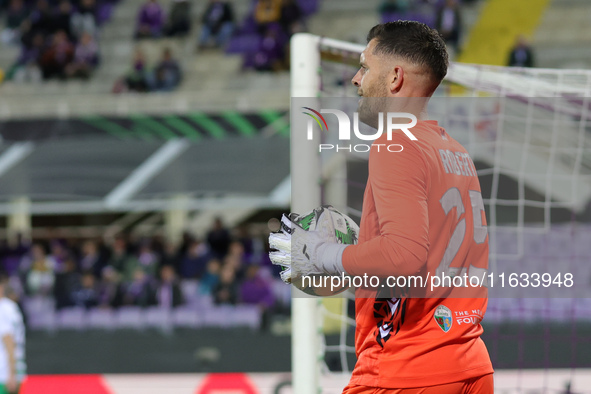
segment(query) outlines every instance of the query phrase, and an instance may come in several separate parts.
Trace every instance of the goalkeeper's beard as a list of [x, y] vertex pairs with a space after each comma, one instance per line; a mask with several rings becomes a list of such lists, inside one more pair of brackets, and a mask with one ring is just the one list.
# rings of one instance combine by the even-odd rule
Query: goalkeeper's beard
[[363, 123], [375, 129], [378, 129], [380, 124], [380, 116], [384, 118], [386, 111], [385, 112], [387, 97], [365, 97], [360, 100], [358, 111], [359, 115], [359, 120]]
[[363, 123], [373, 128], [378, 129], [380, 122], [379, 115], [384, 116], [388, 108], [387, 104], [388, 104], [387, 90], [385, 86], [381, 86], [377, 89], [367, 89], [367, 92], [361, 92], [362, 96], [358, 105], [359, 120]]

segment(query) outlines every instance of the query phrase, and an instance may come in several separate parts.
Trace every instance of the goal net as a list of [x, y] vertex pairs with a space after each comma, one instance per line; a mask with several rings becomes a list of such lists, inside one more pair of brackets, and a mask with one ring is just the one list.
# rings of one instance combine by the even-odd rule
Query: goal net
[[[487, 219], [490, 250], [489, 272], [504, 273], [504, 293], [492, 292], [483, 322], [485, 341], [495, 368], [496, 393], [584, 393], [591, 387], [591, 359], [591, 163], [591, 71], [511, 68], [453, 63], [445, 80], [431, 101], [428, 113], [468, 150], [474, 162], [481, 184]], [[350, 298], [310, 299], [293, 297], [293, 355], [294, 393], [341, 392], [354, 366], [354, 309]], [[292, 211], [303, 212], [321, 204], [331, 204], [359, 221], [367, 173], [367, 155], [351, 152], [319, 152], [295, 138], [292, 131]], [[321, 108], [341, 97], [356, 97], [356, 89], [350, 82], [358, 68], [361, 45], [301, 34], [292, 39], [292, 121], [301, 114], [301, 108], [294, 108], [295, 98], [310, 98]], [[555, 291], [558, 287], [564, 288], [564, 276], [571, 273], [577, 290]], [[524, 282], [535, 274], [550, 273], [539, 286]]]

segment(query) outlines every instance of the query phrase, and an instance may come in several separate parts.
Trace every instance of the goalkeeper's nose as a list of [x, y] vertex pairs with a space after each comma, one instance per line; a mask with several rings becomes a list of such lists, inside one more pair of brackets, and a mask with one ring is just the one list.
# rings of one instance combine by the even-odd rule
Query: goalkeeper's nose
[[353, 85], [359, 88], [361, 85], [361, 70], [359, 70], [352, 79], [351, 82]]

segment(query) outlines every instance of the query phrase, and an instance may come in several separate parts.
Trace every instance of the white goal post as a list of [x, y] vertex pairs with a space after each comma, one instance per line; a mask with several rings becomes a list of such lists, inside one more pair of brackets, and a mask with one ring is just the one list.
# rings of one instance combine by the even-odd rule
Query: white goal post
[[[321, 326], [320, 299], [300, 297], [292, 297], [292, 384], [294, 394], [307, 394], [321, 392], [320, 383], [320, 373], [323, 361], [322, 331]], [[325, 38], [306, 33], [295, 34], [291, 41], [291, 98], [313, 98], [318, 96], [320, 89], [320, 79], [319, 70], [321, 63], [321, 55], [319, 48], [321, 42], [335, 49], [350, 52], [363, 52], [363, 46], [337, 40]], [[307, 141], [300, 138], [294, 138], [295, 134], [291, 132], [291, 179], [292, 195], [291, 208], [293, 212], [306, 212], [321, 205], [321, 168], [319, 155], [309, 148], [314, 141]], [[299, 291], [292, 287], [292, 292]]]
[[[320, 343], [319, 323], [320, 319], [318, 305], [319, 301], [313, 298], [292, 297], [292, 386], [295, 394], [315, 393], [319, 392], [320, 358]], [[305, 212], [321, 204], [321, 198], [318, 186], [318, 169], [320, 164], [318, 156], [313, 155], [309, 157], [299, 157], [293, 152], [303, 152], [305, 156], [309, 150], [302, 146], [303, 140], [294, 137], [294, 133], [291, 133], [291, 157], [290, 170], [292, 194], [291, 208], [292, 212]], [[318, 69], [320, 65], [320, 53], [317, 49], [320, 38], [309, 34], [297, 34], [291, 40], [291, 97], [315, 97], [318, 93], [319, 80]], [[306, 190], [306, 193], [298, 193], [298, 190]], [[292, 286], [292, 292], [300, 291]]]

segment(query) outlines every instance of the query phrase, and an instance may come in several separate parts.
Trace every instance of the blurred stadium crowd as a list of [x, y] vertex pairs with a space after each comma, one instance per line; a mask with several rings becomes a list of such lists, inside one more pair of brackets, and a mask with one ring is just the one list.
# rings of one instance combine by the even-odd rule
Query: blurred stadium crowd
[[[241, 20], [237, 20], [233, 2], [229, 0], [210, 0], [196, 19], [191, 11], [195, 4], [188, 0], [173, 0], [166, 9], [158, 0], [147, 0], [138, 8], [132, 39], [142, 39], [142, 45], [150, 45], [149, 41], [167, 37], [173, 40], [192, 40], [198, 52], [215, 49], [242, 56], [242, 70], [250, 69], [261, 71], [283, 71], [289, 68], [289, 38], [295, 33], [309, 30], [307, 19], [318, 11], [320, 0], [252, 0], [248, 14]], [[1, 0], [0, 7], [6, 21], [1, 35], [2, 43], [21, 46], [20, 54], [6, 74], [6, 80], [36, 82], [53, 78], [90, 78], [101, 62], [100, 47], [101, 28], [109, 22], [118, 4], [118, 0]], [[438, 29], [455, 52], [460, 50], [462, 35], [462, 4], [476, 0], [383, 0], [377, 10], [382, 22], [404, 19], [418, 20]], [[182, 58], [188, 54], [174, 54], [169, 47], [163, 48], [160, 60], [150, 64], [139, 46], [131, 55], [131, 61], [127, 73], [117, 80], [108, 82], [114, 84], [112, 91], [116, 93], [131, 91], [139, 92], [170, 91], [178, 87], [183, 78]]]
[[259, 323], [266, 327], [270, 314], [284, 312], [289, 302], [289, 288], [280, 281], [275, 267], [270, 264], [263, 240], [249, 236], [245, 228], [229, 230], [217, 219], [202, 241], [186, 232], [180, 245], [175, 245], [160, 237], [143, 238], [135, 240], [125, 236], [118, 236], [110, 242], [87, 240], [80, 242], [62, 239], [52, 239], [45, 243], [37, 242], [30, 244], [20, 241], [13, 245], [4, 245], [0, 253], [0, 270], [10, 278], [10, 285], [29, 317], [39, 317], [37, 307], [48, 306], [58, 313], [63, 310], [114, 310], [135, 307], [169, 310], [183, 307], [194, 314], [222, 306], [247, 305], [255, 308], [254, 313], [259, 319]]
[[42, 79], [76, 77], [88, 78], [99, 62], [98, 35], [100, 26], [109, 20], [115, 2], [110, 0], [77, 0], [73, 2], [65, 0], [59, 2], [44, 0], [31, 1], [25, 0], [11, 0], [2, 4], [6, 15], [6, 24], [1, 36], [3, 42], [7, 44], [20, 45], [21, 49], [19, 57], [7, 74], [7, 79], [38, 81]]
[[[5, 0], [0, 3], [0, 8], [5, 15], [5, 27], [1, 35], [3, 43], [22, 47], [20, 55], [6, 75], [7, 79], [35, 82], [52, 78], [89, 78], [100, 62], [99, 43], [101, 26], [108, 22], [117, 4], [117, 0]], [[201, 18], [201, 30], [197, 40], [199, 49], [225, 47], [234, 34], [237, 39], [236, 45], [241, 46], [240, 36], [250, 35], [249, 39], [257, 41], [255, 52], [247, 55], [252, 57], [252, 67], [258, 70], [272, 70], [285, 69], [286, 46], [292, 33], [303, 30], [300, 25], [304, 14], [299, 2], [309, 9], [316, 7], [317, 0], [255, 0], [250, 14], [238, 29], [231, 1], [210, 0]], [[138, 11], [134, 39], [157, 39], [163, 37], [185, 37], [190, 33], [193, 22], [191, 16], [191, 2], [187, 0], [175, 0], [166, 12], [157, 0], [147, 0]], [[151, 67], [147, 66], [139, 49], [134, 55], [130, 72], [123, 80], [132, 91], [172, 90], [180, 81], [180, 71], [169, 50], [165, 51], [162, 62]], [[116, 87], [115, 92], [124, 90]]]

